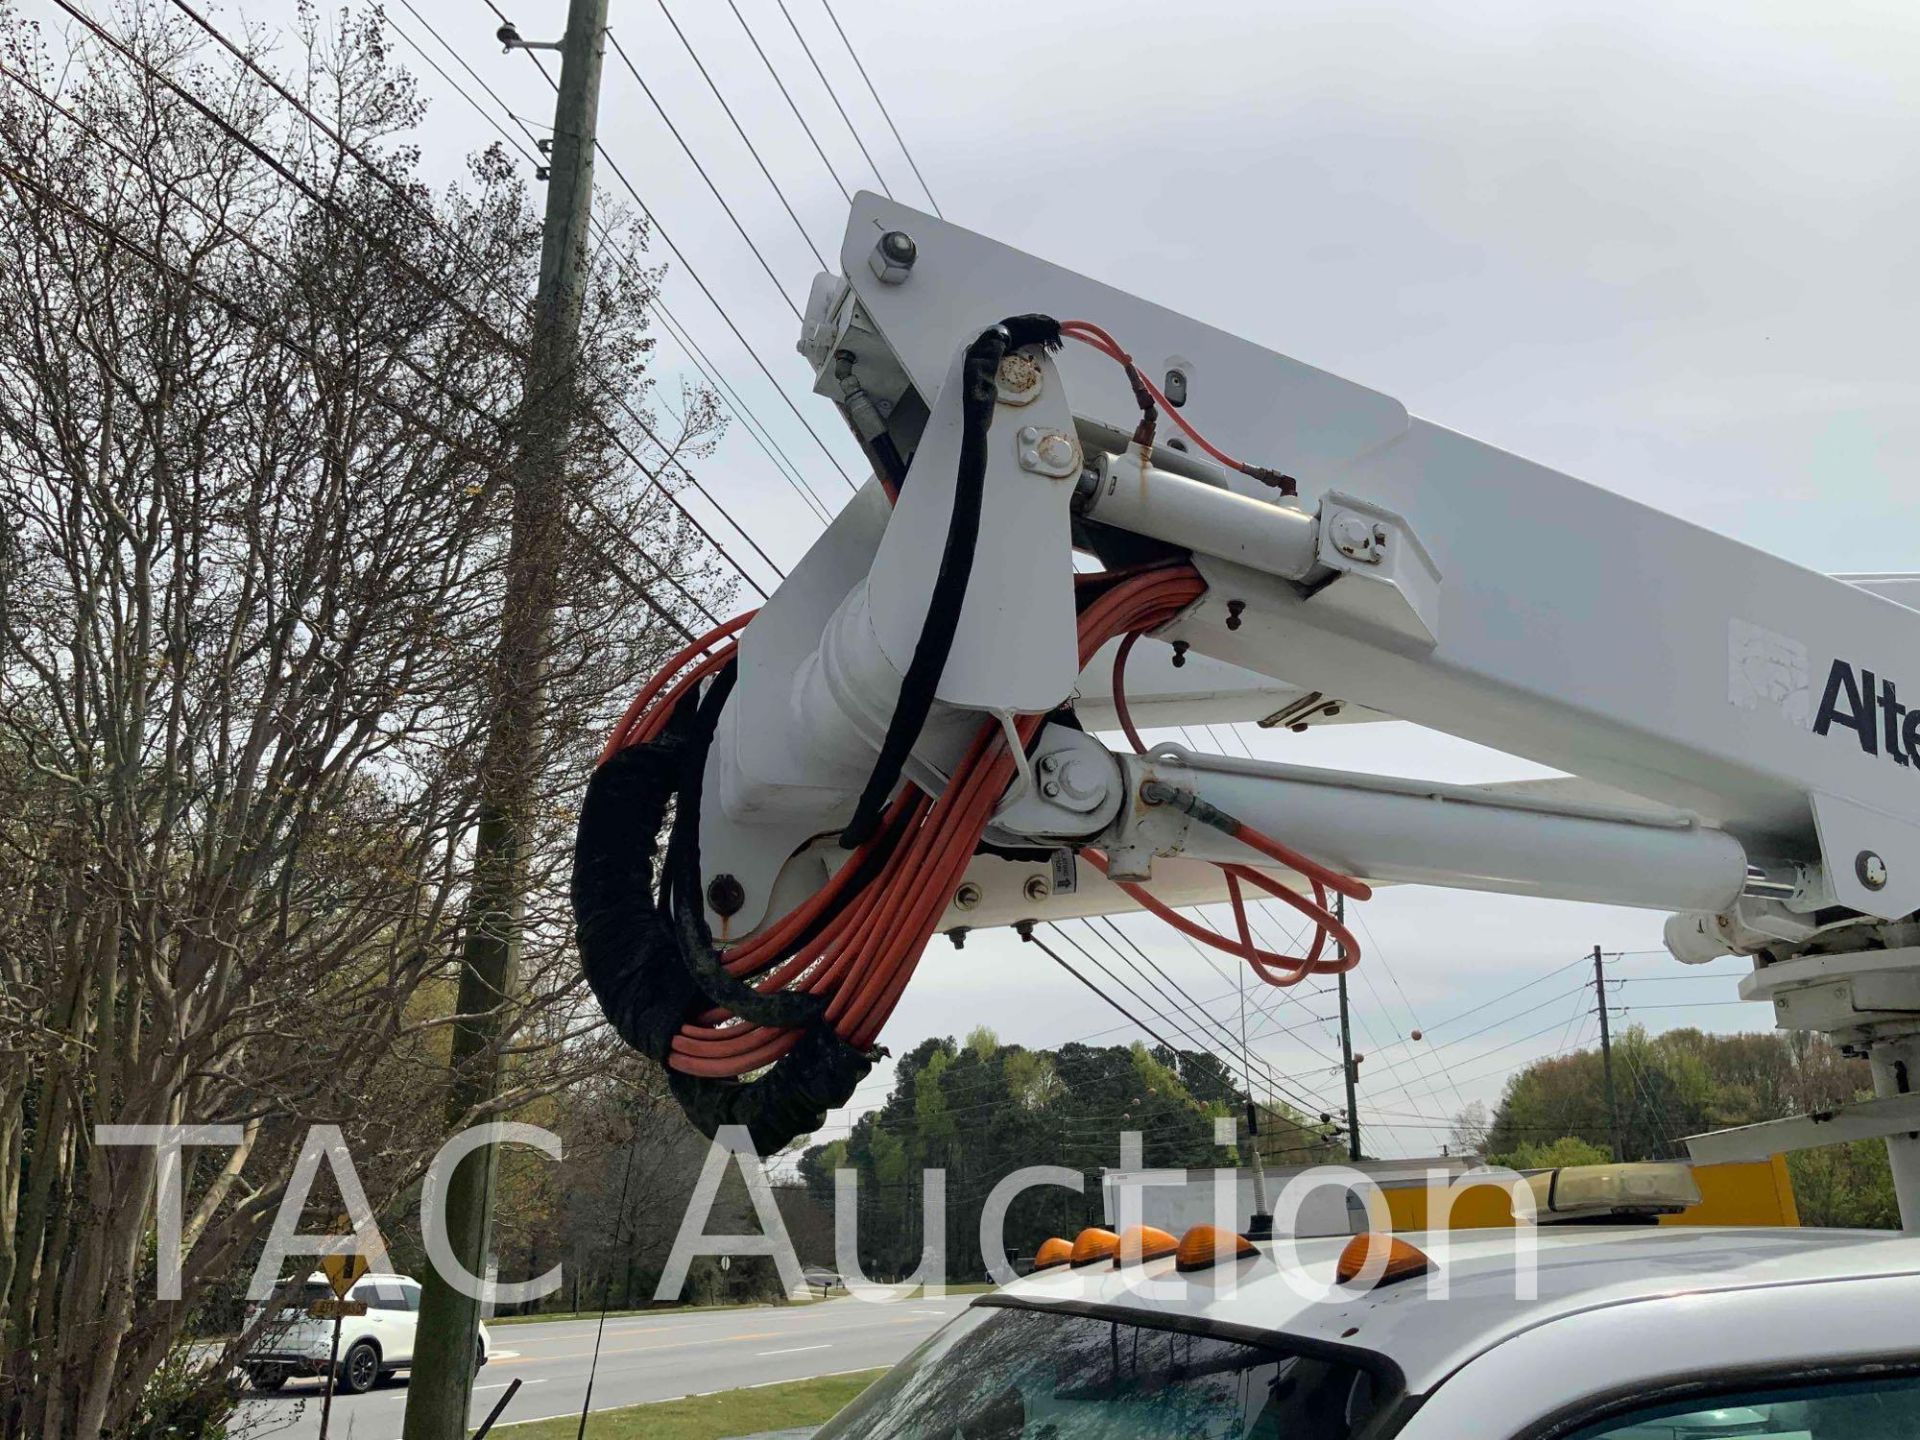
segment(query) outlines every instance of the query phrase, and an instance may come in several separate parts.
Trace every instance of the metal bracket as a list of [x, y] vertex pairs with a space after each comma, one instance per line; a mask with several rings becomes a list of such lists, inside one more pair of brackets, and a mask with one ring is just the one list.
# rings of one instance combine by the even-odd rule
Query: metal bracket
[[1438, 643], [1440, 573], [1435, 562], [1404, 517], [1382, 506], [1345, 493], [1329, 491], [1322, 499], [1319, 510], [1318, 561], [1336, 575], [1314, 592], [1307, 603], [1323, 610], [1336, 611], [1429, 648]]
[[1882, 1139], [1920, 1131], [1920, 1093], [1859, 1101], [1812, 1113], [1686, 1137], [1684, 1142], [1695, 1164], [1712, 1164], [1763, 1161], [1776, 1154], [1865, 1139]]

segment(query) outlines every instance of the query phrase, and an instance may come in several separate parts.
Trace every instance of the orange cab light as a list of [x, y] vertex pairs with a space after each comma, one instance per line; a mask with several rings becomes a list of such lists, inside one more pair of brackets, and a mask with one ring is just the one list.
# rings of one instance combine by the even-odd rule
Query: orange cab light
[[1090, 1227], [1081, 1231], [1073, 1243], [1070, 1260], [1072, 1266], [1078, 1268], [1112, 1258], [1118, 1250], [1119, 1237], [1111, 1231], [1094, 1227]]
[[1114, 1258], [1116, 1268], [1162, 1258], [1176, 1253], [1179, 1242], [1174, 1235], [1157, 1227], [1141, 1224], [1129, 1228], [1121, 1235]]
[[1357, 1280], [1373, 1259], [1384, 1249], [1385, 1263], [1374, 1284], [1378, 1286], [1424, 1274], [1433, 1268], [1433, 1262], [1426, 1254], [1406, 1241], [1382, 1233], [1371, 1232], [1355, 1235], [1343, 1250], [1337, 1262], [1336, 1281], [1345, 1285]]
[[1037, 1251], [1032, 1269], [1035, 1272], [1068, 1263], [1073, 1257], [1073, 1244], [1062, 1237], [1050, 1237], [1041, 1244]]
[[1205, 1269], [1227, 1260], [1245, 1259], [1257, 1255], [1257, 1249], [1246, 1236], [1208, 1224], [1199, 1224], [1188, 1229], [1179, 1240], [1176, 1251], [1176, 1270], [1183, 1273]]

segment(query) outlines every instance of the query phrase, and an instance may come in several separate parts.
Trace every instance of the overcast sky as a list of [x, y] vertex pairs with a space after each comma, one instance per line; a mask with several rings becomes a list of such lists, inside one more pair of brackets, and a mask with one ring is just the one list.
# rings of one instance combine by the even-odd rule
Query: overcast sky
[[[1914, 238], [1920, 231], [1920, 15], [1911, 4], [1771, 3], [1194, 3], [832, 0], [947, 218], [1393, 395], [1420, 414], [1819, 569], [1917, 569], [1911, 456], [1920, 437]], [[1465, 1100], [1495, 1101], [1512, 1067], [1593, 1035], [1576, 959], [1594, 944], [1619, 952], [1625, 1023], [1762, 1029], [1769, 1012], [1733, 1001], [1734, 961], [1706, 979], [1659, 956], [1659, 914], [1424, 890], [1397, 890], [1359, 908], [1369, 952], [1353, 986], [1369, 1152], [1433, 1153]], [[799, 408], [857, 476], [856, 453], [826, 403], [808, 398], [793, 316], [618, 55], [608, 55], [600, 133], [614, 159]], [[936, 941], [884, 1038], [896, 1050], [982, 1022], [1022, 1045], [1131, 1040], [1138, 1032], [1038, 953], [1006, 936], [976, 936], [962, 953]], [[766, 256], [788, 298], [802, 305], [815, 260], [653, 0], [613, 0], [613, 32]], [[834, 255], [847, 206], [726, 0], [666, 0], [821, 252]], [[1525, 763], [1399, 724], [1278, 737], [1247, 730], [1257, 754], [1466, 782], [1542, 773]], [[539, 131], [552, 95], [525, 56], [501, 54], [485, 0], [389, 0], [390, 20], [511, 129], [435, 33]], [[664, 288], [674, 314], [831, 504], [848, 488], [677, 261]], [[759, 544], [784, 565], [810, 544], [819, 523], [738, 424], [702, 478]], [[735, 0], [848, 189], [877, 183], [775, 0]], [[1338, 1104], [1332, 995], [1249, 989], [1279, 1028], [1254, 1047], [1296, 1089]], [[896, 196], [926, 203], [819, 0], [783, 0]], [[465, 153], [496, 137], [488, 122], [403, 42], [398, 52], [435, 99], [424, 140], [430, 172], [453, 178]], [[1231, 972], [1146, 920], [1125, 927], [1196, 998], [1237, 1029]], [[557, 36], [565, 5], [516, 0], [504, 7], [529, 39]], [[216, 13], [279, 22], [286, 8], [256, 0]], [[603, 194], [632, 204], [619, 179], [602, 167]], [[687, 364], [663, 335], [663, 366]]]

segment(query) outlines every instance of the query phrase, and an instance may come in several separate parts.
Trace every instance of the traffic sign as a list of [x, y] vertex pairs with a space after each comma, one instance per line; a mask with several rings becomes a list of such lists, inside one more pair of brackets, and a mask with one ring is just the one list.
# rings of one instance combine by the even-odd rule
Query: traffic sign
[[358, 1280], [367, 1273], [370, 1264], [364, 1254], [356, 1252], [348, 1254], [331, 1254], [321, 1257], [320, 1268], [327, 1278], [336, 1297], [343, 1298]]
[[328, 1319], [353, 1318], [363, 1316], [368, 1312], [368, 1302], [340, 1299], [323, 1299], [314, 1302], [309, 1306], [308, 1313], [311, 1318]]

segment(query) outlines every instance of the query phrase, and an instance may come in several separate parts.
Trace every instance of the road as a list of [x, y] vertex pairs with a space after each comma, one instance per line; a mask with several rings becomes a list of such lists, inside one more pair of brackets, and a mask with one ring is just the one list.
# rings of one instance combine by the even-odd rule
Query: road
[[[629, 1316], [607, 1321], [592, 1397], [593, 1411], [681, 1396], [889, 1365], [972, 1301], [970, 1294], [881, 1305], [843, 1298], [807, 1305]], [[476, 1426], [514, 1378], [524, 1381], [501, 1423], [579, 1413], [593, 1350], [596, 1322], [585, 1320], [490, 1328], [494, 1357], [476, 1380], [472, 1421]], [[309, 1440], [318, 1436], [321, 1382], [295, 1379], [277, 1394], [250, 1396], [241, 1408], [247, 1440]], [[329, 1440], [400, 1440], [406, 1397], [405, 1374], [363, 1396], [336, 1395]]]

